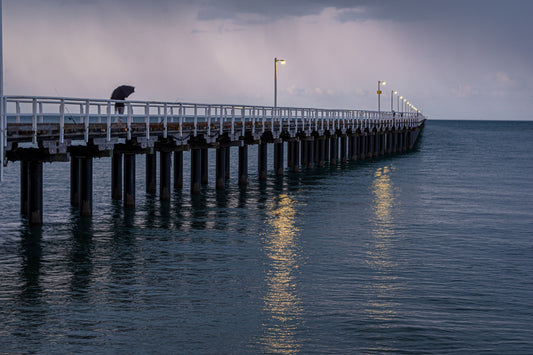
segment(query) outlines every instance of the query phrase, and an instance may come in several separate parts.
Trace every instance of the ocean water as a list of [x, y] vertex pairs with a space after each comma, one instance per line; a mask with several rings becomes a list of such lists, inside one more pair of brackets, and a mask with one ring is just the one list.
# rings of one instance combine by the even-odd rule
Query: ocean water
[[244, 353], [494, 353], [533, 354], [533, 122], [428, 121], [415, 150], [406, 154], [286, 174], [281, 179], [271, 175], [266, 183], [257, 182], [255, 146], [251, 148], [249, 186], [240, 189], [236, 183], [236, 150], [232, 152], [231, 177], [224, 192], [214, 190], [214, 171], [200, 196], [190, 196], [188, 183], [166, 203], [144, 192], [144, 160], [137, 157], [137, 196], [135, 209], [125, 209], [110, 197], [110, 158], [97, 159], [94, 163], [94, 217], [81, 219], [69, 204], [69, 163], [46, 164], [44, 168], [44, 226], [30, 228], [19, 214], [19, 164], [9, 164], [0, 192], [0, 353], [184, 353], [189, 354]]

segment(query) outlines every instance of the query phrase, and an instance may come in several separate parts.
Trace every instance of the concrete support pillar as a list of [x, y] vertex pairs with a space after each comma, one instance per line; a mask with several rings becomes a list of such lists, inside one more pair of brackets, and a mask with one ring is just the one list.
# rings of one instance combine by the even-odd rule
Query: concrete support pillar
[[41, 225], [43, 221], [43, 213], [42, 209], [43, 205], [43, 162], [32, 162], [34, 161], [28, 163], [28, 216], [29, 224], [36, 225]]
[[201, 174], [201, 150], [197, 148], [193, 148], [191, 151], [191, 194], [200, 194]]
[[349, 137], [348, 135], [348, 159], [353, 161], [357, 159], [354, 159], [354, 143], [355, 137], [354, 135], [350, 135]]
[[208, 148], [202, 148], [201, 151], [201, 184], [203, 185], [207, 185], [208, 183]]
[[378, 156], [378, 151], [379, 147], [378, 142], [378, 136], [376, 132], [373, 132], [371, 137], [372, 139], [372, 157], [375, 158]]
[[220, 147], [216, 149], [216, 189], [220, 190], [224, 190], [225, 188], [225, 175], [227, 163], [226, 160], [226, 155], [227, 147]]
[[160, 201], [169, 201], [171, 198], [171, 152], [167, 152], [161, 151], [160, 154]]
[[397, 146], [398, 142], [397, 137], [397, 133], [396, 131], [392, 131], [391, 134], [391, 153], [394, 154], [397, 152]]
[[29, 212], [29, 162], [25, 161], [20, 161], [20, 201], [20, 206], [22, 215], [28, 216]]
[[398, 131], [396, 135], [397, 135], [397, 140], [396, 151], [397, 153], [401, 153], [403, 148], [402, 147], [402, 132], [400, 131]]
[[291, 171], [292, 171], [294, 163], [294, 141], [288, 141], [287, 144], [287, 166], [290, 172]]
[[79, 203], [80, 215], [83, 216], [92, 216], [92, 208], [93, 172], [93, 162], [92, 158], [80, 158], [80, 176], [79, 193], [80, 199]]
[[374, 153], [374, 132], [373, 134], [372, 132], [368, 134], [367, 139], [368, 148], [367, 149], [367, 158], [372, 158]]
[[338, 155], [338, 140], [336, 136], [331, 136], [330, 141], [330, 163], [331, 165], [335, 165], [337, 163]]
[[231, 151], [230, 150], [230, 146], [227, 146], [225, 149], [225, 173], [224, 175], [226, 180], [229, 179], [230, 179], [230, 159], [231, 159], [230, 155]]
[[402, 152], [406, 152], [407, 150], [407, 130], [404, 130], [402, 134], [403, 144], [402, 148]]
[[292, 155], [292, 163], [291, 170], [296, 173], [300, 171], [300, 143], [297, 141], [292, 141], [292, 152], [291, 157]]
[[183, 152], [181, 151], [175, 151], [174, 154], [174, 189], [181, 189], [183, 186]]
[[355, 153], [354, 151], [356, 159], [357, 160], [361, 159], [360, 158], [360, 153], [362, 148], [361, 147], [362, 141], [361, 137], [359, 133], [356, 134], [355, 143]]
[[155, 194], [157, 189], [157, 183], [156, 179], [157, 173], [157, 156], [155, 152], [154, 153], [146, 154], [146, 193], [151, 194]]
[[365, 155], [364, 154], [364, 143], [365, 145], [364, 135], [365, 134], [361, 133], [359, 134], [358, 135], [358, 147], [357, 151], [358, 155], [358, 160], [364, 160]]
[[260, 142], [258, 149], [258, 166], [259, 180], [267, 180], [267, 160], [268, 154], [267, 147], [267, 143]]
[[357, 161], [358, 159], [358, 144], [359, 136], [356, 134], [355, 133], [353, 140], [353, 149], [352, 160]]
[[346, 148], [347, 142], [347, 137], [345, 136], [341, 136], [340, 141], [340, 159], [342, 163], [345, 163], [347, 160], [347, 150], [346, 152], [347, 146]]
[[70, 200], [71, 206], [79, 207], [79, 181], [80, 163], [80, 159], [77, 157], [71, 156], [70, 173]]
[[294, 141], [293, 144], [293, 155], [292, 153], [293, 158], [293, 162], [292, 171], [295, 172], [299, 172], [300, 170], [300, 153], [299, 148], [300, 150], [300, 145], [298, 141]]
[[284, 149], [283, 142], [279, 143], [275, 143], [274, 146], [274, 168], [275, 174], [279, 176], [283, 175], [284, 169]]
[[315, 152], [314, 147], [315, 143], [314, 139], [312, 140], [308, 140], [307, 142], [308, 158], [307, 163], [307, 167], [308, 169], [312, 169], [314, 165], [315, 156]]
[[306, 140], [301, 140], [301, 163], [302, 167], [307, 167], [309, 158], [308, 153], [308, 145]]
[[319, 156], [319, 138], [318, 136], [314, 136], [313, 139], [313, 145], [312, 143], [313, 151], [313, 161], [316, 166], [318, 166]]
[[33, 225], [38, 225], [42, 224], [43, 216], [42, 206], [43, 204], [43, 162], [32, 162], [34, 161], [28, 163], [28, 215], [29, 223]]
[[329, 163], [330, 157], [330, 139], [328, 136], [324, 136], [323, 139], [323, 145], [324, 157], [324, 161], [328, 161]]
[[123, 173], [124, 181], [124, 207], [135, 207], [135, 188], [136, 176], [135, 161], [136, 159], [135, 154], [124, 154], [124, 175]]
[[112, 199], [117, 200], [122, 200], [122, 171], [123, 167], [122, 164], [123, 156], [121, 153], [113, 152], [112, 157], [112, 172], [111, 191]]
[[325, 155], [325, 138], [321, 137], [315, 137], [316, 140], [318, 144], [317, 145], [318, 150], [317, 155], [318, 159], [317, 164], [318, 167], [324, 167]]
[[238, 183], [242, 186], [247, 185], [248, 169], [248, 147], [249, 146], [246, 145], [239, 147], [239, 178]]
[[402, 151], [401, 131], [397, 131], [396, 134], [396, 153], [401, 153]]

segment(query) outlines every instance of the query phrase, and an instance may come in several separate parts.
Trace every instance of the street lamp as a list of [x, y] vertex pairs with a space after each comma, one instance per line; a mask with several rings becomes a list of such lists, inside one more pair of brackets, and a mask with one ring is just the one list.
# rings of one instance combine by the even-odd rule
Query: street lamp
[[281, 64], [285, 64], [287, 62], [283, 59], [274, 58], [274, 107], [277, 107], [277, 63], [280, 62]]
[[400, 114], [401, 111], [400, 104], [400, 100], [403, 100], [403, 96], [398, 96], [397, 99], [397, 109]]
[[382, 93], [381, 89], [381, 85], [386, 85], [386, 82], [384, 81], [378, 81], [378, 88], [377, 92], [378, 100], [378, 115], [380, 112], [380, 96]]
[[394, 95], [398, 94], [398, 92], [393, 90], [391, 92], [391, 112], [393, 112], [393, 99]]

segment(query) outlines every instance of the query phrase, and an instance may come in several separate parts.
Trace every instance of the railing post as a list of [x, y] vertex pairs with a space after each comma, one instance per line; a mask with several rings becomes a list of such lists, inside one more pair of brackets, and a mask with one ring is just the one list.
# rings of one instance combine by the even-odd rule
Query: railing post
[[64, 142], [64, 119], [65, 103], [63, 97], [60, 102], [60, 137], [59, 141], [62, 145]]
[[179, 132], [180, 138], [183, 137], [183, 114], [184, 108], [181, 103], [179, 106], [179, 113], [178, 111], [179, 117]]
[[163, 120], [164, 124], [164, 132], [163, 137], [166, 139], [168, 136], [168, 108], [166, 102], [164, 105], [164, 116]]
[[39, 123], [44, 123], [43, 108], [43, 103], [41, 102], [39, 102]]
[[101, 106], [99, 103], [97, 106], [98, 110], [97, 121], [97, 123], [101, 123]]
[[211, 134], [211, 107], [209, 104], [208, 106], [204, 108], [205, 114], [207, 117], [207, 134], [209, 138]]
[[32, 109], [33, 110], [32, 115], [32, 127], [33, 133], [32, 144], [37, 144], [37, 118], [36, 114], [37, 108], [37, 99], [35, 98], [33, 98], [33, 102]]
[[150, 136], [150, 107], [149, 103], [146, 103], [145, 108], [145, 123], [146, 135], [146, 139], [149, 140]]
[[128, 107], [127, 124], [127, 139], [130, 140], [131, 140], [132, 136], [132, 127], [131, 129], [132, 121], [132, 110], [131, 103], [129, 102], [127, 103]]
[[[20, 102], [18, 101], [16, 101], [16, 123], [20, 123], [20, 114], [21, 110], [20, 109]], [[7, 115], [4, 116], [7, 117]]]
[[194, 108], [194, 137], [198, 136], [197, 135], [197, 123], [198, 119], [197, 114], [197, 106], [195, 103]]
[[90, 107], [89, 100], [86, 100], [86, 119], [84, 123], [85, 125], [85, 130], [84, 137], [85, 143], [87, 143], [89, 139], [89, 117]]
[[232, 117], [231, 132], [233, 138], [234, 135], [235, 118], [235, 106], [232, 106]]
[[245, 134], [246, 116], [246, 107], [243, 107], [242, 110], [242, 116], [241, 118], [242, 128], [241, 134], [244, 138]]
[[261, 118], [262, 126], [261, 133], [264, 133], [265, 131], [265, 124], [266, 110], [267, 109], [263, 108], [263, 114]]
[[223, 126], [224, 122], [223, 115], [224, 117], [225, 107], [224, 109], [221, 105], [220, 109], [219, 124], [219, 134], [222, 135], [223, 133]]
[[256, 108], [254, 108], [256, 107], [252, 108], [252, 114], [251, 112], [252, 120], [252, 136], [255, 132], [255, 118]]
[[106, 132], [106, 140], [109, 142], [111, 139], [111, 103], [109, 100], [107, 103], [107, 113]]

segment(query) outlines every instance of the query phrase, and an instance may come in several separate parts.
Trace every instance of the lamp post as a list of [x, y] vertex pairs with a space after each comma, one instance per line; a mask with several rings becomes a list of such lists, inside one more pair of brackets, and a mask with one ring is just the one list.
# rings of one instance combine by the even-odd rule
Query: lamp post
[[283, 59], [274, 58], [274, 107], [277, 107], [277, 63], [280, 62], [281, 64], [285, 64], [287, 62]]
[[403, 100], [403, 96], [399, 95], [397, 98], [397, 109], [399, 113], [401, 113], [400, 106], [400, 100]]
[[378, 88], [377, 92], [378, 100], [378, 115], [380, 112], [380, 96], [382, 93], [381, 89], [381, 85], [386, 85], [386, 82], [384, 81], [378, 81]]
[[391, 113], [393, 110], [393, 99], [394, 95], [398, 94], [398, 92], [393, 90], [391, 92]]

